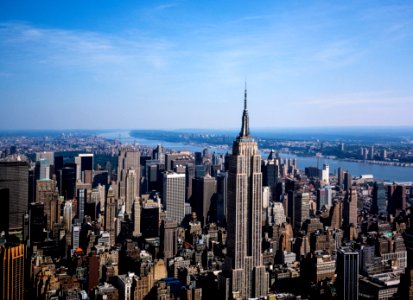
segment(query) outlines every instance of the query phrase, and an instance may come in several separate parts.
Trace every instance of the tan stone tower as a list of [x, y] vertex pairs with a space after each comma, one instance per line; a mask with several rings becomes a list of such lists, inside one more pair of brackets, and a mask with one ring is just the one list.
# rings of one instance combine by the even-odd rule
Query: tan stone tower
[[232, 154], [229, 158], [228, 189], [228, 205], [227, 209], [228, 217], [227, 255], [225, 264], [224, 277], [230, 278], [230, 284], [231, 293], [226, 293], [228, 296], [239, 299], [246, 299], [252, 297], [266, 296], [268, 291], [268, 275], [263, 264], [261, 249], [262, 227], [262, 187], [261, 156], [258, 150], [257, 144], [250, 135], [247, 105], [247, 92], [245, 88], [244, 109], [242, 119], [242, 127], [239, 135], [233, 143], [233, 147]]

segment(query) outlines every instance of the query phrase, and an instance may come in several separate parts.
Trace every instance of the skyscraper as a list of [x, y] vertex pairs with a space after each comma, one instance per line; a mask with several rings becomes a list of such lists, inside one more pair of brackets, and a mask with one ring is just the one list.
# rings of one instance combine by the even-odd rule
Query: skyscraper
[[37, 180], [36, 187], [36, 202], [44, 203], [44, 212], [46, 219], [45, 226], [48, 231], [52, 230], [53, 225], [59, 221], [59, 212], [58, 197], [58, 193], [55, 180], [47, 179]]
[[138, 196], [138, 192], [137, 188], [139, 184], [140, 183], [137, 183], [138, 178], [139, 178], [134, 169], [129, 169], [127, 172], [126, 181], [126, 185], [125, 206], [125, 210], [126, 212], [129, 216], [130, 217], [132, 213], [132, 207], [134, 204]]
[[112, 186], [111, 185], [108, 191], [106, 202], [105, 215], [105, 229], [110, 235], [110, 245], [114, 245], [116, 240], [116, 201], [114, 192], [112, 188]]
[[294, 209], [295, 211], [294, 215], [294, 219], [291, 220], [292, 224], [294, 221], [294, 229], [296, 230], [300, 230], [303, 224], [310, 216], [310, 195], [308, 192], [302, 191], [301, 190], [296, 193], [295, 192], [294, 203]]
[[91, 183], [92, 179], [93, 163], [94, 165], [93, 158], [94, 158], [93, 154], [87, 153], [89, 154], [81, 154], [80, 153], [78, 157], [75, 157], [76, 169], [76, 179], [77, 181], [81, 181], [87, 183]]
[[204, 177], [196, 178], [193, 179], [193, 211], [195, 211], [199, 220], [200, 220], [203, 226], [207, 225], [210, 222], [216, 222], [217, 217], [216, 212], [216, 202], [213, 204], [216, 193], [216, 189], [217, 183], [215, 178], [208, 174]]
[[359, 283], [358, 277], [359, 273], [359, 253], [348, 247], [343, 247], [345, 248], [338, 249], [337, 254], [336, 268], [337, 278], [337, 291], [338, 299], [343, 300], [354, 300], [358, 299]]
[[167, 212], [167, 217], [172, 220], [174, 220], [179, 224], [182, 222], [185, 216], [185, 174], [180, 174], [169, 171], [164, 173], [163, 184], [163, 205]]
[[249, 119], [247, 107], [247, 92], [245, 88], [244, 101], [244, 109], [242, 119], [242, 126], [239, 135], [233, 143], [232, 155], [229, 156], [228, 186], [228, 223], [227, 254], [225, 265], [224, 277], [230, 278], [230, 284], [233, 297], [240, 297], [244, 299], [251, 297], [266, 296], [268, 291], [268, 275], [263, 264], [261, 249], [262, 203], [262, 185], [261, 158], [257, 144], [250, 135], [249, 124]]
[[328, 186], [329, 182], [329, 165], [327, 164], [323, 164], [323, 169], [321, 171], [321, 179], [323, 184], [327, 184]]
[[387, 212], [387, 192], [386, 187], [385, 187], [383, 182], [374, 182], [372, 196], [373, 196], [371, 209], [371, 213], [376, 214], [382, 214], [380, 213], [386, 214]]
[[22, 244], [18, 245], [7, 246], [0, 246], [0, 293], [1, 299], [7, 299], [20, 300], [24, 299], [24, 268], [25, 246]]
[[4, 161], [0, 163], [0, 190], [4, 190], [0, 194], [0, 202], [1, 210], [9, 210], [3, 214], [7, 216], [7, 222], [1, 222], [0, 224], [5, 223], [3, 229], [5, 232], [10, 234], [14, 232], [23, 230], [23, 217], [28, 208], [28, 166], [27, 162], [19, 161]]
[[140, 195], [140, 150], [134, 147], [128, 146], [119, 150], [118, 158], [118, 162], [117, 195], [118, 199], [120, 199], [121, 203], [125, 205], [125, 211], [130, 217], [132, 213], [132, 208], [135, 198]]
[[355, 189], [350, 189], [345, 198], [343, 206], [343, 226], [346, 227], [350, 226], [352, 223], [356, 228], [357, 226], [357, 190]]

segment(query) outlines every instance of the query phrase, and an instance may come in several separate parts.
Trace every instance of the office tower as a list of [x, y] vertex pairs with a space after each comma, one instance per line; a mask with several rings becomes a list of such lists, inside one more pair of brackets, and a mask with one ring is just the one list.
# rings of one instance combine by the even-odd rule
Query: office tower
[[226, 221], [227, 211], [227, 187], [228, 173], [226, 172], [221, 172], [216, 175], [217, 186], [216, 200], [217, 202], [217, 223], [222, 224]]
[[337, 171], [337, 185], [341, 188], [343, 187], [344, 179], [344, 171], [340, 166]]
[[201, 222], [202, 226], [204, 226], [212, 222], [216, 222], [216, 205], [215, 196], [217, 187], [217, 183], [215, 178], [208, 174], [204, 177], [198, 178], [193, 178], [193, 201], [192, 210], [196, 212], [198, 218]]
[[327, 184], [328, 186], [329, 182], [329, 165], [327, 164], [323, 164], [323, 168], [321, 174], [322, 174], [321, 179], [323, 183], [323, 184]]
[[36, 183], [35, 172], [35, 168], [30, 168], [28, 174], [28, 193], [29, 191], [28, 199], [28, 203], [30, 203], [35, 202], [36, 192]]
[[330, 212], [331, 228], [336, 229], [340, 229], [342, 226], [342, 222], [343, 208], [342, 210], [343, 205], [341, 201], [337, 200], [333, 202], [333, 206], [331, 207]]
[[195, 177], [201, 177], [205, 176], [206, 172], [206, 165], [202, 164], [200, 165], [195, 165]]
[[278, 225], [277, 226], [281, 225], [286, 222], [286, 216], [284, 210], [283, 204], [280, 202], [274, 202], [273, 205], [273, 215], [274, 225]]
[[358, 299], [359, 285], [358, 279], [359, 275], [359, 253], [348, 247], [344, 247], [337, 250], [336, 270], [337, 276], [337, 293], [338, 299], [347, 300], [354, 300]]
[[24, 270], [25, 246], [22, 244], [18, 245], [12, 245], [0, 246], [0, 289], [1, 299], [24, 300]]
[[141, 228], [142, 236], [145, 238], [149, 238], [158, 237], [159, 235], [159, 207], [158, 203], [151, 200], [148, 200], [143, 206], [141, 212]]
[[[133, 234], [135, 237], [141, 236], [141, 217], [142, 215], [140, 201], [138, 197], [136, 197], [134, 202], [133, 209], [133, 223], [134, 227]], [[144, 223], [144, 227], [148, 225]]]
[[397, 212], [401, 210], [405, 210], [407, 206], [406, 201], [406, 186], [394, 183], [394, 184], [387, 186], [388, 208], [388, 213], [394, 215], [392, 216], [396, 216]]
[[137, 187], [140, 183], [137, 183], [138, 177], [139, 178], [134, 169], [130, 169], [127, 171], [126, 180], [126, 188], [125, 207], [125, 211], [128, 216], [132, 216], [132, 208], [135, 202], [135, 201], [138, 197], [138, 192]]
[[115, 194], [111, 185], [110, 187], [107, 194], [107, 195], [105, 213], [105, 229], [108, 233], [109, 231], [110, 239], [110, 245], [114, 245], [116, 240], [116, 205], [117, 207], [115, 195]]
[[351, 189], [352, 185], [352, 177], [351, 175], [348, 171], [344, 173], [344, 177], [343, 188], [345, 191], [349, 191], [347, 190]]
[[77, 219], [82, 223], [84, 219], [85, 213], [85, 209], [87, 194], [87, 189], [77, 185]]
[[275, 152], [276, 151], [272, 150], [271, 151], [267, 159], [268, 160], [263, 160], [262, 165], [263, 181], [263, 185], [271, 187], [276, 184], [276, 181], [279, 176], [279, 162], [277, 158], [275, 156]]
[[2, 224], [2, 229], [8, 234], [16, 233], [23, 230], [24, 224], [24, 216], [28, 206], [28, 163], [21, 161], [4, 161], [0, 163], [0, 198], [1, 214], [5, 219], [0, 220], [0, 224]]
[[306, 167], [305, 170], [305, 175], [308, 177], [320, 177], [320, 170], [316, 167]]
[[330, 186], [325, 186], [325, 187], [317, 189], [317, 209], [321, 209], [324, 206], [328, 208], [330, 208], [332, 204], [332, 190]]
[[164, 170], [164, 163], [161, 164], [159, 160], [146, 160], [144, 164], [144, 181], [141, 187], [141, 193], [148, 193], [153, 190], [162, 191], [162, 181], [161, 179], [160, 172]]
[[56, 172], [53, 172], [57, 175], [59, 172], [64, 166], [64, 157], [62, 156], [54, 156], [54, 162], [53, 160], [54, 170]]
[[29, 216], [30, 220], [30, 231], [29, 229], [30, 234], [29, 239], [30, 237], [30, 245], [33, 245], [35, 243], [39, 243], [43, 241], [44, 239], [43, 233], [44, 225], [44, 204], [39, 202], [35, 203], [31, 203], [30, 206]]
[[80, 232], [81, 228], [80, 225], [72, 225], [72, 231], [71, 229], [72, 235], [72, 249], [75, 250], [80, 247]]
[[229, 156], [228, 186], [228, 212], [227, 219], [228, 223], [227, 252], [223, 277], [230, 278], [231, 282], [232, 296], [244, 298], [266, 296], [268, 291], [268, 276], [263, 265], [261, 249], [262, 215], [262, 186], [261, 157], [256, 143], [250, 135], [249, 124], [249, 119], [247, 107], [247, 93], [245, 89], [244, 107], [241, 130], [239, 135], [233, 143], [232, 155]]
[[44, 203], [44, 212], [46, 221], [45, 224], [45, 229], [51, 232], [53, 225], [59, 221], [60, 213], [59, 201], [58, 197], [59, 197], [57, 189], [55, 180], [47, 179], [37, 180], [36, 189], [36, 202]]
[[94, 161], [93, 158], [94, 158], [93, 154], [88, 153], [90, 154], [79, 154], [79, 156], [75, 157], [76, 169], [76, 180], [79, 181], [86, 183], [92, 183], [92, 177], [93, 165]]
[[7, 234], [9, 226], [10, 220], [9, 214], [10, 208], [10, 190], [7, 188], [0, 188], [0, 201], [2, 208], [1, 206], [0, 213], [0, 232], [3, 231]]
[[49, 160], [42, 158], [38, 160], [37, 159], [35, 166], [35, 177], [37, 180], [42, 179], [49, 179], [50, 177], [50, 164]]
[[185, 174], [180, 174], [173, 172], [169, 171], [164, 173], [163, 182], [163, 205], [167, 212], [167, 216], [169, 219], [174, 220], [179, 224], [182, 222], [185, 216]]
[[383, 182], [374, 182], [372, 195], [373, 199], [372, 200], [371, 213], [376, 214], [386, 214], [387, 212], [387, 192]]
[[66, 232], [70, 232], [72, 228], [73, 213], [72, 208], [72, 201], [70, 200], [68, 201], [66, 201], [63, 210], [63, 225]]
[[66, 200], [75, 198], [76, 178], [76, 165], [74, 164], [65, 164], [65, 166], [61, 169], [60, 178], [61, 178], [59, 187], [60, 195], [64, 197]]
[[94, 287], [98, 285], [99, 281], [100, 258], [100, 256], [93, 252], [89, 255], [87, 257], [87, 268], [88, 270], [87, 283], [89, 295], [91, 293]]
[[[118, 158], [118, 168], [117, 175], [118, 173], [117, 184], [117, 196], [120, 200], [122, 204], [125, 204], [126, 213], [130, 216], [132, 212], [132, 206], [134, 202], [134, 199], [140, 195], [140, 153], [139, 149], [130, 146], [126, 146], [119, 149]], [[128, 191], [128, 177], [129, 175], [130, 191]], [[128, 193], [132, 196], [127, 200]], [[126, 201], [130, 201], [127, 204]]]
[[160, 163], [163, 164], [165, 163], [165, 150], [163, 146], [161, 145], [157, 145], [157, 146], [154, 150], [153, 149], [152, 156], [154, 160], [159, 160]]
[[350, 226], [352, 223], [356, 228], [357, 226], [357, 190], [355, 189], [350, 189], [347, 193], [343, 206], [343, 226], [346, 227]]
[[294, 229], [299, 230], [300, 230], [303, 224], [310, 216], [310, 193], [302, 191], [298, 191], [295, 195], [294, 200], [294, 207], [295, 211], [293, 220], [291, 218], [292, 223], [294, 220]]
[[188, 163], [186, 166], [185, 172], [186, 178], [186, 200], [187, 202], [190, 201], [193, 193], [192, 188], [192, 181], [195, 177], [195, 167], [194, 163]]
[[167, 260], [175, 256], [177, 249], [177, 223], [175, 220], [165, 219], [161, 227], [162, 236], [163, 250], [165, 260]]

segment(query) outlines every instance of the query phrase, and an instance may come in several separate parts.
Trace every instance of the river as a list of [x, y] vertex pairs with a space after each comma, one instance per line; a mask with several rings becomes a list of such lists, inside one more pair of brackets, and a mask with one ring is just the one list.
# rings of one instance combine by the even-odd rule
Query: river
[[[319, 165], [321, 167], [323, 163], [327, 163], [330, 168], [330, 173], [335, 174], [338, 168], [340, 167], [350, 172], [353, 176], [357, 176], [370, 174], [374, 176], [374, 178], [387, 181], [408, 182], [413, 182], [413, 168], [408, 167], [388, 166], [363, 163], [364, 162], [354, 162], [332, 159], [320, 158]], [[159, 144], [162, 144], [165, 148], [178, 151], [185, 150], [194, 152], [201, 151], [206, 147], [196, 145], [168, 142], [157, 140], [151, 140], [132, 137], [127, 129], [123, 131], [117, 131], [102, 133], [101, 136], [111, 139], [121, 138], [122, 143], [137, 143], [145, 146], [154, 147]], [[297, 162], [298, 168], [302, 170], [307, 167], [313, 166], [311, 167], [317, 166], [317, 157], [303, 157], [290, 154], [281, 153], [279, 157], [286, 158], [296, 158]], [[227, 152], [227, 149], [210, 148], [211, 152], [223, 153]], [[264, 159], [269, 153], [262, 153]]]

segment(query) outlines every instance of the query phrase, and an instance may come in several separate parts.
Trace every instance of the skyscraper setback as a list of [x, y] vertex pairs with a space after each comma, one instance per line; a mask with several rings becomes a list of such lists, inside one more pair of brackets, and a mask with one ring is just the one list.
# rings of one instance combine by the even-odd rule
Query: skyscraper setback
[[132, 208], [136, 196], [137, 198], [140, 194], [140, 154], [139, 149], [134, 147], [128, 146], [120, 149], [118, 157], [118, 167], [117, 192], [117, 196], [121, 203], [125, 205], [125, 211], [130, 217], [132, 213]]
[[239, 135], [233, 143], [232, 155], [229, 156], [228, 188], [228, 220], [227, 255], [225, 263], [225, 271], [223, 276], [230, 280], [231, 293], [234, 298], [239, 298], [246, 299], [252, 297], [257, 297], [266, 295], [268, 290], [268, 275], [263, 264], [261, 249], [262, 221], [262, 185], [261, 158], [257, 144], [251, 136], [249, 128], [249, 119], [247, 107], [247, 91], [245, 88], [244, 101], [244, 106], [241, 130]]

